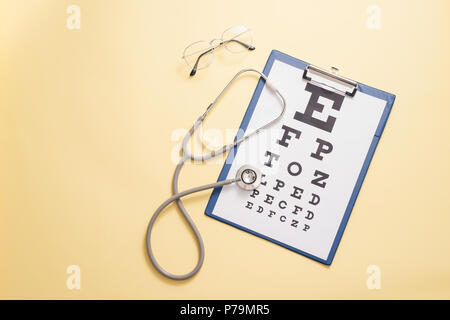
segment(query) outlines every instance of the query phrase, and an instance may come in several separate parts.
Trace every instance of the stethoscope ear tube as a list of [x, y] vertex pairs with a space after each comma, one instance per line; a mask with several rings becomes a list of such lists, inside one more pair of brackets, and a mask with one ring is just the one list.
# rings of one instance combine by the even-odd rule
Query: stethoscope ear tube
[[[261, 72], [255, 69], [249, 68], [240, 71], [234, 76], [214, 100], [207, 108], [205, 112], [200, 116], [186, 135], [182, 142], [182, 153], [192, 160], [198, 162], [202, 162], [210, 159], [230, 150], [230, 149], [270, 126], [281, 118], [284, 114], [286, 107], [286, 101], [284, 97], [268, 78]], [[208, 154], [196, 155], [191, 154], [187, 147], [190, 137], [201, 124], [220, 99], [238, 77], [247, 72], [255, 72], [263, 78], [267, 87], [274, 92], [281, 99], [282, 107], [280, 114], [269, 122], [250, 133], [228, 145], [224, 145], [223, 147], [209, 153]]]
[[[204, 260], [204, 246], [202, 238], [195, 224], [182, 203], [181, 198], [187, 195], [205, 190], [228, 185], [236, 182], [243, 190], [251, 190], [257, 188], [261, 180], [261, 174], [258, 169], [247, 165], [239, 169], [235, 178], [221, 181], [193, 188], [178, 193], [178, 178], [182, 167], [187, 160], [204, 161], [219, 155], [229, 150], [233, 147], [239, 144], [268, 127], [281, 118], [285, 112], [286, 104], [285, 98], [281, 94], [268, 80], [266, 76], [258, 70], [252, 69], [243, 69], [237, 73], [193, 125], [184, 138], [182, 144], [182, 148], [183, 156], [176, 167], [173, 177], [172, 184], [173, 195], [161, 204], [153, 214], [150, 220], [147, 228], [146, 239], [147, 252], [151, 262], [157, 271], [166, 277], [175, 280], [185, 280], [195, 275], [200, 269]], [[282, 109], [279, 115], [268, 123], [234, 142], [210, 153], [198, 156], [190, 153], [187, 147], [188, 142], [190, 138], [222, 96], [236, 79], [244, 72], [256, 72], [266, 81], [266, 85], [276, 93], [280, 97], [282, 104]], [[199, 247], [199, 257], [196, 265], [190, 272], [180, 275], [173, 274], [168, 272], [158, 263], [153, 251], [151, 243], [151, 235], [156, 219], [167, 206], [175, 201], [180, 211], [193, 231]]]
[[182, 275], [176, 275], [168, 272], [163, 268], [159, 264], [156, 259], [153, 252], [151, 244], [151, 235], [154, 224], [157, 218], [164, 209], [171, 203], [175, 201], [179, 201], [179, 199], [187, 195], [205, 190], [223, 186], [236, 182], [236, 179], [230, 179], [192, 188], [179, 193], [176, 193], [161, 204], [158, 208], [154, 213], [148, 225], [146, 237], [147, 251], [151, 261], [153, 265], [160, 273], [169, 278], [176, 280], [183, 280], [191, 277], [198, 272], [203, 262], [204, 256], [204, 249], [203, 243], [196, 227], [192, 220], [183, 207], [182, 212], [184, 216], [193, 230], [197, 237], [198, 242], [201, 243], [200, 248], [200, 255], [201, 257], [198, 262], [196, 267], [190, 272], [186, 274]]

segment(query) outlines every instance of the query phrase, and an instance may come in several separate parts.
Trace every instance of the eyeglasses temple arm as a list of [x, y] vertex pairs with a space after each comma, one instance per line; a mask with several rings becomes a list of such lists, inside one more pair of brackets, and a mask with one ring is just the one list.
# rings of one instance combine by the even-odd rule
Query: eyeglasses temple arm
[[208, 53], [214, 50], [216, 48], [212, 47], [214, 48], [211, 48], [207, 50], [198, 56], [198, 57], [193, 67], [193, 68], [190, 73], [190, 76], [194, 76], [195, 75], [197, 70], [198, 64], [201, 58]]
[[[198, 64], [201, 58], [208, 53], [214, 50], [217, 46], [209, 49], [199, 55], [190, 73], [190, 76], [194, 76], [196, 73], [198, 66]], [[227, 40], [220, 43], [220, 45], [225, 44], [231, 42], [235, 42], [243, 46], [249, 50], [251, 51], [256, 49], [255, 48], [255, 47], [251, 45], [249, 45], [245, 43], [235, 39], [229, 39], [231, 40]]]
[[231, 39], [229, 40], [224, 41], [220, 44], [225, 44], [229, 42], [235, 42], [243, 46], [249, 50], [251, 51], [256, 49], [255, 48], [255, 47], [251, 45], [249, 45], [236, 39]]

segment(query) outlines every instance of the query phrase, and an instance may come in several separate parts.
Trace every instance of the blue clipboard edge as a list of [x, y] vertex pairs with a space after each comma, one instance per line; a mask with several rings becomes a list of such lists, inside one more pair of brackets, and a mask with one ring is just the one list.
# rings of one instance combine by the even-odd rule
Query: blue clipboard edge
[[[396, 96], [387, 92], [359, 83], [358, 88], [359, 91], [386, 101], [386, 105], [361, 170], [351, 196], [329, 254], [326, 260], [315, 256], [269, 237], [212, 214], [220, 193], [223, 187], [218, 187], [213, 190], [205, 210], [205, 214], [220, 221], [274, 243], [319, 262], [327, 265], [331, 265], [353, 208], [377, 146], [390, 114]], [[267, 77], [276, 59], [293, 66], [299, 69], [303, 70], [310, 64], [276, 50], [272, 50], [264, 68], [263, 72]], [[263, 79], [260, 79], [255, 90], [240, 126], [241, 136], [237, 135], [235, 140], [241, 137], [246, 130], [265, 84]], [[225, 163], [220, 173], [217, 182], [226, 179], [239, 146], [235, 146], [232, 151], [228, 155]]]

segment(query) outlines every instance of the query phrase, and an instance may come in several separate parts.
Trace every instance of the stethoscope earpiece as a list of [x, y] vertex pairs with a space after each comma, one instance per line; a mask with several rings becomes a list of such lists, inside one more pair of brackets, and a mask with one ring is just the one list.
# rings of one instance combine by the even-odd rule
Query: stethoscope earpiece
[[257, 188], [260, 184], [261, 182], [261, 176], [262, 176], [261, 172], [258, 168], [248, 165], [244, 165], [237, 171], [236, 176], [236, 182], [239, 187], [245, 190], [253, 190]]

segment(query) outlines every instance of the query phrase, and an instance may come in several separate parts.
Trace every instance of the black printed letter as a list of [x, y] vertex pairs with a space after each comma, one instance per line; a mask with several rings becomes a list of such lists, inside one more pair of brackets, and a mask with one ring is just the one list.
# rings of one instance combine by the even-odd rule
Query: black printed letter
[[287, 205], [287, 202], [283, 200], [282, 199], [279, 203], [279, 206], [281, 209], [285, 209]]
[[[315, 141], [319, 143], [317, 150], [315, 153], [311, 153], [311, 157], [321, 160], [323, 159], [323, 156], [321, 156], [321, 153], [328, 154], [333, 150], [333, 145], [330, 143], [326, 141], [319, 138], [318, 137]], [[326, 148], [323, 147], [326, 146]]]
[[314, 174], [315, 177], [320, 176], [317, 178], [312, 180], [311, 183], [322, 188], [324, 188], [326, 184], [327, 183], [322, 181], [326, 179], [330, 176], [329, 175], [318, 170], [316, 170]]
[[299, 139], [301, 132], [290, 127], [283, 124], [282, 129], [285, 130], [284, 132], [281, 140], [277, 140], [277, 143], [285, 147], [288, 147], [289, 144], [285, 141], [287, 141], [291, 139], [291, 136], [288, 134], [290, 133], [294, 133], [296, 139]]
[[314, 193], [312, 193], [312, 198], [309, 202], [309, 204], [316, 205], [320, 202], [320, 198], [319, 195], [318, 195]]
[[276, 183], [277, 183], [275, 187], [273, 189], [277, 191], [280, 191], [280, 188], [282, 188], [286, 185], [285, 184], [282, 180], [276, 179]]
[[274, 196], [267, 194], [266, 195], [266, 199], [263, 201], [268, 204], [272, 204], [272, 200], [274, 199]]
[[269, 151], [266, 151], [265, 156], [269, 156], [269, 157], [268, 161], [264, 163], [265, 166], [272, 167], [272, 160], [275, 159], [277, 161], [278, 160], [280, 156], [277, 154], [275, 154]]
[[299, 211], [302, 211], [302, 207], [300, 207], [296, 205], [294, 205], [295, 209], [294, 207], [294, 211], [292, 211], [292, 214], [298, 214]]
[[294, 185], [294, 190], [292, 194], [289, 196], [296, 198], [300, 200], [304, 190], [295, 186]]
[[250, 197], [255, 198], [256, 198], [257, 195], [259, 195], [259, 191], [256, 189], [254, 189], [250, 195]]
[[329, 100], [333, 101], [332, 109], [339, 111], [342, 105], [344, 98], [344, 96], [317, 86], [310, 83], [307, 83], [305, 90], [311, 92], [311, 96], [306, 108], [304, 114], [297, 111], [294, 116], [294, 119], [298, 120], [305, 123], [328, 132], [331, 132], [335, 123], [336, 118], [329, 115], [326, 121], [322, 121], [312, 116], [315, 111], [322, 113], [325, 106], [319, 103], [318, 102], [319, 97], [323, 97]]
[[[292, 162], [288, 165], [287, 169], [289, 174], [293, 176], [297, 176], [302, 172], [302, 168], [300, 164], [297, 162]], [[295, 167], [294, 169], [292, 168]]]
[[308, 210], [307, 212], [307, 216], [306, 214], [305, 219], [310, 220], [312, 220], [314, 217], [314, 213], [312, 211]]

